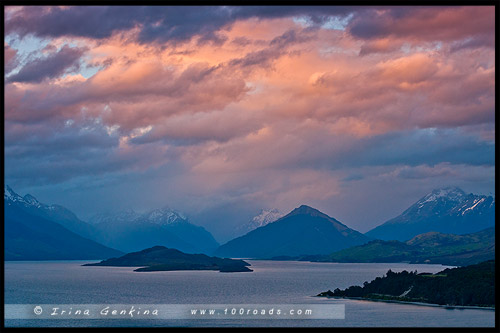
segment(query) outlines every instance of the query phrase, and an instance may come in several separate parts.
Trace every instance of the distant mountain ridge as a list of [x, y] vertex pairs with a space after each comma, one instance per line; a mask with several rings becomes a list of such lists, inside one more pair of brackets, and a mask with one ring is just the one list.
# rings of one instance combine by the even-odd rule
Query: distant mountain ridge
[[[494, 250], [495, 200], [492, 196], [468, 194], [456, 187], [437, 189], [424, 196], [400, 215], [373, 229], [364, 235], [348, 227], [337, 220], [311, 207], [303, 205], [284, 215], [276, 209], [261, 210], [246, 226], [250, 231], [220, 246], [209, 232], [202, 227], [190, 223], [184, 214], [167, 207], [140, 214], [131, 209], [111, 214], [97, 214], [88, 223], [79, 219], [74, 213], [60, 205], [46, 205], [27, 193], [24, 198], [5, 185], [4, 198], [5, 218], [9, 220], [5, 230], [17, 239], [15, 246], [10, 242], [10, 249], [22, 250], [22, 245], [29, 248], [22, 235], [31, 235], [33, 243], [42, 247], [47, 246], [37, 242], [36, 234], [44, 231], [29, 224], [34, 221], [50, 230], [61, 232], [83, 248], [96, 246], [94, 253], [101, 255], [99, 251], [131, 252], [158, 245], [174, 248], [186, 253], [202, 253], [227, 257], [267, 259], [281, 257], [292, 257], [323, 256], [344, 250], [343, 259], [350, 257], [353, 262], [362, 262], [364, 256], [381, 258], [385, 254], [385, 260], [420, 260], [424, 257], [433, 262], [471, 262], [479, 258], [489, 259]], [[488, 227], [493, 238], [490, 245], [483, 247], [473, 246], [474, 240], [468, 236]], [[62, 241], [55, 235], [45, 236], [39, 238], [56, 242]], [[451, 251], [438, 251], [434, 243]], [[469, 252], [456, 252], [463, 244]], [[425, 245], [428, 251], [422, 256], [421, 250]], [[82, 242], [78, 237], [82, 237], [91, 243]], [[359, 253], [359, 258], [352, 257], [353, 253]], [[58, 251], [50, 249], [51, 256]]]
[[491, 196], [467, 194], [458, 187], [448, 187], [441, 189], [437, 189], [423, 197], [398, 216], [367, 232], [366, 235], [377, 239], [406, 241], [419, 234], [433, 231], [437, 232], [455, 234], [465, 234], [479, 231], [495, 225], [495, 199]]
[[40, 202], [33, 196], [29, 194], [21, 197], [7, 185], [4, 188], [4, 201], [6, 206], [14, 206], [27, 213], [56, 223], [76, 234], [111, 248], [126, 252], [135, 251], [157, 245], [164, 245], [172, 248], [176, 248], [187, 253], [202, 253], [211, 254], [219, 245], [210, 233], [202, 227], [190, 223], [182, 213], [166, 208], [152, 210], [144, 214], [137, 213], [131, 209], [113, 214], [100, 214], [93, 217], [89, 223], [80, 220], [74, 213], [62, 206], [54, 204], [48, 205]]
[[[41, 204], [32, 196], [28, 195], [21, 197], [8, 186], [4, 186], [4, 240], [5, 260], [67, 260], [90, 259], [104, 259], [122, 254], [122, 252], [105, 246], [71, 231], [61, 224], [51, 219], [50, 216], [59, 217], [64, 217], [61, 212], [66, 213], [58, 206]], [[50, 214], [51, 210], [55, 214]]]
[[117, 221], [125, 222], [134, 220], [140, 217], [140, 214], [136, 212], [132, 209], [128, 209], [113, 213], [109, 212], [96, 214], [89, 219], [88, 222], [93, 225], [104, 223], [116, 222]]
[[93, 228], [91, 225], [81, 220], [71, 211], [61, 205], [53, 204], [48, 205], [40, 202], [34, 196], [27, 194], [23, 197], [19, 195], [7, 185], [4, 186], [4, 202], [8, 205], [16, 205], [20, 208], [29, 213], [55, 222], [60, 224], [69, 230], [86, 238], [93, 239], [95, 235]]
[[89, 219], [89, 223], [93, 225], [99, 225], [105, 223], [125, 222], [124, 223], [135, 221], [133, 222], [150, 223], [160, 225], [169, 225], [177, 223], [187, 222], [188, 221], [185, 215], [168, 207], [158, 209], [154, 209], [145, 213], [138, 213], [132, 209], [122, 210], [124, 211], [111, 212], [96, 214]]
[[240, 237], [234, 239], [219, 247], [215, 253], [219, 256], [226, 256], [238, 258], [271, 258], [277, 256], [289, 256], [309, 254], [326, 254], [341, 249], [369, 242], [369, 238], [312, 207], [303, 205], [274, 222], [258, 228]]
[[167, 207], [156, 209], [140, 214], [131, 209], [120, 212], [95, 215], [90, 221], [97, 232], [96, 238], [105, 244], [121, 249], [126, 252], [135, 251], [152, 246], [156, 244], [167, 246], [188, 253], [202, 253], [211, 254], [219, 245], [212, 235], [205, 228], [189, 223], [184, 214]]

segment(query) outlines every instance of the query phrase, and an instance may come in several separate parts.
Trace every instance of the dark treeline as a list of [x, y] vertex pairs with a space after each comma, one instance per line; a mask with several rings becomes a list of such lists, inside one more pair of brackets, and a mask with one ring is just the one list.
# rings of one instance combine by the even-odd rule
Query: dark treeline
[[495, 305], [495, 261], [491, 260], [479, 264], [444, 270], [436, 274], [411, 272], [404, 271], [399, 273], [394, 273], [390, 269], [384, 277], [378, 277], [370, 282], [365, 282], [363, 286], [352, 286], [344, 290], [337, 289], [321, 293], [317, 296], [350, 297], [358, 297], [370, 299], [395, 300], [403, 301], [422, 302], [442, 305], [465, 306], [478, 306], [491, 307]]

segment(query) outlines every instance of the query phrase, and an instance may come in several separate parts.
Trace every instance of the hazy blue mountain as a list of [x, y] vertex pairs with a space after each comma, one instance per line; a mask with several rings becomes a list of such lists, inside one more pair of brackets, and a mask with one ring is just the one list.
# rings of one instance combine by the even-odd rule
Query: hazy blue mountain
[[5, 260], [68, 260], [91, 259], [104, 259], [117, 256], [124, 254], [123, 253], [76, 234], [59, 224], [42, 217], [30, 213], [5, 197], [4, 204]]
[[104, 223], [125, 223], [136, 220], [142, 215], [138, 213], [131, 209], [127, 209], [122, 211], [112, 213], [110, 212], [104, 213], [100, 213], [95, 215], [88, 220], [88, 223], [95, 226], [96, 225]]
[[90, 222], [97, 231], [96, 239], [107, 245], [127, 252], [136, 251], [156, 245], [162, 245], [188, 253], [200, 253], [211, 254], [219, 245], [210, 233], [202, 227], [189, 223], [187, 219], [184, 215], [169, 208], [153, 210], [144, 214], [139, 214], [132, 210], [110, 214], [100, 214], [92, 218]]
[[212, 253], [219, 245], [210, 233], [202, 227], [191, 224], [182, 214], [167, 208], [153, 210], [145, 214], [139, 214], [130, 209], [126, 211], [113, 214], [98, 214], [89, 223], [82, 221], [71, 211], [60, 205], [49, 205], [39, 202], [36, 198], [29, 194], [22, 197], [12, 190], [8, 185], [4, 187], [4, 196], [6, 205], [12, 206], [33, 216], [41, 217], [45, 220], [54, 222], [79, 235], [112, 248], [125, 252], [135, 251], [153, 246], [157, 244], [163, 245], [190, 253]]
[[4, 188], [4, 200], [10, 205], [14, 205], [30, 214], [55, 222], [63, 226], [69, 230], [82, 236], [90, 239], [94, 238], [95, 232], [92, 226], [85, 222], [80, 220], [74, 213], [62, 206], [55, 204], [48, 205], [40, 202], [32, 195], [28, 194], [23, 197], [19, 195], [6, 185]]
[[449, 187], [442, 189], [437, 189], [422, 198], [398, 216], [367, 232], [367, 236], [384, 240], [393, 240], [406, 241], [419, 234], [433, 231], [437, 232], [455, 234], [465, 234], [479, 231], [495, 225], [495, 201], [493, 197], [481, 195], [467, 194], [457, 187]]
[[311, 254], [327, 254], [345, 248], [366, 243], [370, 239], [362, 234], [349, 228], [340, 222], [317, 210], [308, 206], [303, 205], [278, 220], [258, 228], [219, 247], [214, 255], [237, 258], [271, 258], [277, 256], [291, 256]]

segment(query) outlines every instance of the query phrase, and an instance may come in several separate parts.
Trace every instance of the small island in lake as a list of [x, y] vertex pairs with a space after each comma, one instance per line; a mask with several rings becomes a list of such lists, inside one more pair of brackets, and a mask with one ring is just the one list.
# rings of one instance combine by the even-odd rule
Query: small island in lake
[[316, 296], [328, 297], [349, 298], [373, 300], [409, 302], [416, 302], [447, 306], [462, 306], [495, 307], [495, 260], [490, 260], [479, 264], [443, 270], [435, 274], [411, 272], [404, 271], [399, 273], [394, 273], [390, 269], [384, 277], [378, 277], [369, 283], [365, 282], [363, 286], [352, 286], [344, 290], [337, 289], [321, 293]]
[[250, 264], [242, 260], [216, 257], [212, 257], [202, 254], [187, 254], [175, 249], [167, 248], [163, 246], [156, 246], [137, 252], [130, 253], [118, 258], [111, 258], [97, 263], [85, 264], [82, 266], [104, 266], [127, 267], [141, 267], [134, 270], [138, 272], [163, 271], [192, 270], [217, 270], [221, 272], [251, 272], [252, 270], [248, 268]]

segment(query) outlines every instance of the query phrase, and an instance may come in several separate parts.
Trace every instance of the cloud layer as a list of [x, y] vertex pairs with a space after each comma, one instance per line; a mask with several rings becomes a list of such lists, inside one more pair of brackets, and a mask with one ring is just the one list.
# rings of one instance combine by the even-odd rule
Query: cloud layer
[[[494, 60], [494, 7], [250, 7], [124, 7], [118, 6], [28, 7], [5, 8], [5, 135], [6, 181], [13, 186], [48, 196], [81, 213], [106, 206], [135, 205], [138, 210], [169, 203], [198, 216], [229, 204], [239, 207], [279, 208], [285, 211], [307, 202], [362, 229], [381, 222], [398, 210], [359, 193], [375, 193], [381, 187], [401, 205], [438, 185], [459, 185], [470, 191], [494, 191], [495, 64]], [[139, 187], [142, 194], [102, 204], [92, 199], [119, 190], [133, 192]], [[375, 218], [369, 219], [348, 199], [354, 196], [377, 211]], [[237, 220], [218, 222], [208, 216], [204, 222], [216, 229]], [[76, 203], [61, 191], [87, 198]], [[407, 191], [392, 189], [403, 185]]]

